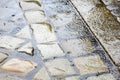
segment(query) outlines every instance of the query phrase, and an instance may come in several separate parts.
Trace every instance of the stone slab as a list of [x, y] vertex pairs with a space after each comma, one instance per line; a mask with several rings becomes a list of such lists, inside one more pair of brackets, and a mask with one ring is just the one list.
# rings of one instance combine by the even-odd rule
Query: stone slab
[[59, 76], [62, 75], [60, 76], [64, 75], [75, 74], [76, 73], [74, 69], [71, 65], [69, 61], [66, 59], [54, 59], [56, 60], [49, 61], [44, 64], [47, 66], [48, 70], [52, 76]]
[[42, 44], [37, 45], [39, 50], [41, 51], [42, 57], [44, 59], [56, 57], [63, 56], [64, 54], [64, 53], [60, 46], [58, 46], [60, 45], [55, 42], [52, 43], [48, 43]]
[[44, 43], [54, 41], [58, 40], [57, 39], [53, 30], [50, 24], [48, 23], [43, 23], [39, 24], [31, 24], [31, 28], [33, 29], [33, 33], [38, 44], [39, 43]]
[[99, 56], [90, 56], [86, 57], [82, 57], [74, 59], [75, 64], [79, 70], [81, 74], [82, 75], [89, 74], [102, 72], [106, 72], [107, 70], [107, 66], [105, 66], [103, 62], [100, 58]]
[[112, 58], [116, 65], [120, 65], [120, 26], [119, 28], [120, 24], [117, 20], [103, 4], [98, 0], [94, 1], [95, 0], [85, 0], [87, 1], [81, 0], [72, 0], [73, 3], [79, 11], [89, 26], [90, 28], [96, 36], [100, 41], [107, 51], [108, 53], [111, 57]]

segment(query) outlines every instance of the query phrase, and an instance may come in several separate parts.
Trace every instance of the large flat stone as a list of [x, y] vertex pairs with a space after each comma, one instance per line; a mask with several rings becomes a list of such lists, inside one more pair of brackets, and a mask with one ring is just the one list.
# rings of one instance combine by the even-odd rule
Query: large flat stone
[[75, 73], [74, 69], [71, 65], [69, 61], [66, 59], [54, 59], [56, 60], [49, 61], [44, 64], [47, 66], [48, 70], [52, 76], [66, 75], [73, 74]]
[[103, 62], [100, 58], [99, 56], [90, 56], [86, 57], [82, 57], [74, 59], [75, 64], [79, 70], [81, 74], [81, 75], [88, 74], [96, 73], [103, 72], [107, 71], [107, 66], [105, 66]]
[[8, 49], [13, 50], [19, 47], [24, 41], [24, 40], [13, 37], [9, 36], [0, 36], [0, 46], [1, 48], [5, 48]]
[[[55, 29], [56, 33], [58, 36], [58, 38], [64, 40], [75, 39], [83, 37], [87, 37], [91, 36], [90, 32], [82, 26], [84, 26], [82, 23], [82, 22], [75, 20], [75, 23], [74, 21], [69, 23], [69, 24], [59, 27]], [[54, 23], [54, 22], [53, 21], [53, 23]]]
[[46, 21], [46, 17], [44, 12], [42, 11], [35, 11], [29, 10], [31, 11], [25, 11], [25, 16], [29, 23], [40, 23]]
[[64, 55], [63, 51], [58, 44], [53, 42], [54, 43], [50, 43], [40, 44], [39, 43], [38, 48], [41, 52], [43, 60], [44, 59], [55, 57], [63, 56]]
[[59, 27], [57, 26], [62, 26], [66, 25], [71, 22], [73, 21], [74, 17], [75, 16], [71, 13], [58, 13], [58, 14], [51, 16], [50, 17], [51, 21], [55, 23], [52, 23], [55, 25], [53, 26]]
[[27, 26], [23, 27], [17, 34], [14, 35], [21, 38], [25, 38], [30, 39], [31, 38], [29, 26]]
[[120, 65], [120, 48], [119, 50], [120, 46], [120, 24], [115, 17], [111, 14], [109, 10], [107, 10], [105, 6], [98, 0], [94, 1], [95, 0], [72, 0], [72, 1], [82, 15], [85, 20], [93, 32], [100, 41], [107, 51], [108, 53], [111, 57], [115, 63], [116, 65]]
[[50, 24], [46, 23], [42, 23], [44, 24], [31, 24], [31, 28], [33, 29], [33, 33], [38, 44], [39, 43], [43, 43], [52, 41], [56, 41], [57, 39], [53, 30]]
[[20, 1], [20, 6], [21, 6], [23, 10], [41, 10], [41, 3], [33, 1], [34, 2], [30, 1]]
[[30, 42], [24, 45], [19, 48], [18, 49], [19, 53], [20, 52], [26, 53], [30, 55], [34, 55], [33, 52], [33, 47], [31, 43]]
[[[1, 66], [0, 65], [0, 69], [7, 71], [21, 74], [25, 74], [33, 70], [37, 65], [37, 64], [32, 61], [23, 59], [14, 58], [8, 61], [4, 64]], [[13, 67], [14, 65], [14, 69]]]

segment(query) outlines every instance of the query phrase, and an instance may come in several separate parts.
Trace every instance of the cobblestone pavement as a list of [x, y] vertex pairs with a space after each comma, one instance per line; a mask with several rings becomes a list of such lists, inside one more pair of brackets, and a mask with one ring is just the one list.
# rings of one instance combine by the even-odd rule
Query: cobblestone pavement
[[0, 61], [0, 80], [120, 80], [120, 27], [120, 23], [119, 15], [120, 17], [119, 8], [120, 8], [119, 4], [119, 0], [1, 0], [0, 3]]

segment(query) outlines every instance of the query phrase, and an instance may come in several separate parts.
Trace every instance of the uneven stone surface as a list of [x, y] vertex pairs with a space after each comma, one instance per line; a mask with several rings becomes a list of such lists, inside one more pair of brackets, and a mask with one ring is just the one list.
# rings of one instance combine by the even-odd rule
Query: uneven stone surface
[[54, 43], [50, 43], [40, 44], [39, 43], [38, 48], [41, 52], [43, 60], [44, 59], [55, 57], [62, 56], [64, 55], [63, 51], [58, 44], [53, 42]]
[[46, 19], [46, 17], [43, 11], [25, 11], [25, 16], [28, 21], [28, 22], [33, 23], [37, 23], [44, 22]]
[[84, 25], [81, 19], [77, 13], [73, 11], [73, 7], [69, 5], [71, 4], [67, 3], [65, 2], [67, 1], [60, 1], [54, 0], [56, 1], [52, 0], [54, 1], [43, 1], [43, 2], [45, 5], [46, 12], [49, 12], [47, 13], [48, 17], [54, 26], [56, 32], [60, 40], [61, 39], [73, 39], [80, 38], [84, 36], [85, 37], [90, 36], [90, 35], [89, 31], [85, 28], [83, 27]]
[[52, 29], [50, 25], [46, 23], [41, 23], [43, 24], [32, 24], [31, 27], [33, 29], [33, 33], [36, 39], [37, 43], [43, 43], [57, 40], [53, 30]]
[[5, 60], [8, 56], [7, 54], [0, 52], [0, 63]]
[[[57, 14], [53, 16], [50, 16], [51, 19], [52, 17], [52, 21], [53, 21], [55, 26], [63, 26], [73, 21], [71, 20], [74, 19], [74, 15], [70, 13], [59, 13], [61, 14]], [[64, 19], [61, 19], [62, 18]]]
[[21, 6], [23, 10], [41, 10], [41, 4], [40, 3], [38, 4], [35, 2], [23, 1], [20, 2], [20, 6]]
[[119, 80], [120, 76], [119, 53], [120, 53], [119, 46], [120, 38], [119, 34], [120, 30], [119, 25], [120, 12], [119, 8], [120, 0], [0, 0], [0, 58], [0, 80]]
[[[81, 22], [71, 23], [73, 22], [69, 23], [68, 25], [60, 27], [56, 29], [56, 34], [59, 36], [57, 37], [63, 40], [75, 39], [78, 38], [90, 36], [90, 33], [85, 29], [83, 27], [80, 23]], [[82, 26], [82, 27], [81, 28], [81, 26]]]
[[79, 70], [82, 75], [87, 74], [94, 73], [103, 72], [107, 71], [107, 67], [105, 66], [103, 62], [100, 58], [99, 56], [91, 56], [89, 57], [83, 57], [74, 59], [74, 61]]
[[36, 74], [32, 80], [51, 80], [45, 68], [41, 68], [37, 74]]
[[18, 47], [18, 51], [29, 54], [29, 55], [33, 55], [33, 50], [34, 50], [31, 43], [28, 43], [23, 46], [19, 48]]
[[26, 26], [20, 30], [15, 36], [22, 38], [26, 38], [30, 39], [31, 38], [30, 33], [29, 26]]
[[[87, 1], [80, 0], [74, 1], [76, 0], [72, 0], [72, 1], [78, 9], [82, 15], [85, 20], [86, 21], [93, 32], [103, 45], [108, 52], [111, 57], [118, 66], [120, 63], [120, 44], [119, 46], [120, 42], [120, 26], [119, 28], [120, 22], [119, 24], [114, 16], [112, 16], [112, 15], [106, 8], [99, 0], [96, 0], [94, 3], [94, 0], [85, 0]], [[85, 9], [85, 10], [83, 9], [84, 7]], [[87, 5], [89, 6], [86, 6]]]
[[63, 47], [68, 53], [69, 54], [72, 56], [77, 56], [84, 55], [90, 53], [91, 53], [96, 50], [91, 41], [89, 40], [91, 39], [85, 38], [83, 39], [69, 40], [63, 41], [61, 42]]
[[24, 40], [16, 38], [9, 36], [0, 36], [0, 45], [1, 43], [0, 47], [2, 48], [11, 49], [12, 50], [20, 46], [20, 43], [21, 45], [24, 41]]
[[87, 80], [116, 80], [113, 75], [109, 74], [103, 74], [105, 75], [95, 76], [87, 78]]
[[[14, 59], [12, 59], [8, 61], [4, 64], [1, 66], [0, 65], [0, 69], [7, 71], [14, 72], [22, 74], [28, 73], [29, 72], [35, 68], [36, 65], [37, 67], [37, 64], [31, 61], [22, 59], [12, 58]], [[13, 67], [14, 65], [14, 69]]]
[[69, 61], [65, 59], [56, 59], [45, 63], [46, 67], [47, 65], [48, 70], [52, 76], [64, 75], [73, 74], [75, 73], [74, 69], [71, 65]]

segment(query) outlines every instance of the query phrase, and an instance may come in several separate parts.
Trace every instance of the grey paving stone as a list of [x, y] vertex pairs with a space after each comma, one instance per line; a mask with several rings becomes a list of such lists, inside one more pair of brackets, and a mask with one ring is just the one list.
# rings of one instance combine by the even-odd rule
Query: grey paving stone
[[[83, 24], [82, 19], [70, 4], [68, 0], [1, 0], [0, 3], [0, 13], [1, 11], [0, 20], [0, 34], [3, 33], [7, 33], [7, 35], [11, 35], [11, 33], [13, 33], [15, 37], [7, 36], [0, 36], [0, 48], [6, 48], [5, 50], [6, 52], [7, 50], [6, 49], [10, 49], [9, 51], [14, 50], [32, 55], [33, 55], [26, 58], [22, 53], [20, 57], [25, 57], [24, 59], [13, 58], [7, 61], [2, 65], [1, 64], [0, 69], [5, 71], [7, 73], [7, 71], [11, 73], [12, 72], [16, 74], [24, 74], [26, 75], [20, 77], [26, 78], [30, 77], [32, 74], [33, 78], [32, 80], [51, 80], [50, 76], [58, 79], [54, 79], [56, 80], [80, 80], [78, 76], [74, 76], [76, 72], [73, 67], [73, 66], [64, 54], [63, 50], [60, 47], [57, 42], [57, 39], [55, 35], [56, 32], [58, 37], [61, 41], [64, 49], [69, 53], [70, 57], [73, 56], [78, 56], [91, 53], [95, 51], [99, 46], [97, 45], [96, 47], [97, 42], [95, 41], [91, 41], [90, 37], [92, 37], [90, 32], [86, 29], [85, 24]], [[98, 37], [102, 43], [102, 40], [108, 51], [114, 60], [119, 66], [119, 53], [120, 51], [118, 47], [120, 47], [119, 44], [119, 35], [117, 35], [117, 33], [119, 34], [119, 30], [117, 31], [116, 25], [120, 25], [119, 24], [113, 21], [113, 17], [109, 17], [110, 12], [106, 10], [105, 5], [103, 9], [103, 4], [101, 4], [100, 0], [71, 0], [75, 5], [82, 12], [83, 18], [89, 22], [93, 22], [88, 25], [93, 25], [94, 22], [94, 24], [93, 28], [94, 28], [96, 32], [95, 35], [100, 35], [100, 37]], [[107, 66], [105, 66], [103, 61], [101, 60], [99, 56], [86, 56], [88, 57], [83, 57], [73, 58], [75, 63], [75, 65], [79, 70], [81, 74], [81, 75], [88, 74], [104, 72], [108, 71]], [[29, 41], [27, 44], [21, 45], [24, 41], [24, 39], [30, 39], [33, 37], [35, 37], [36, 44], [32, 44], [35, 46], [40, 50], [42, 55], [41, 56], [42, 59], [46, 59], [43, 65], [36, 65], [38, 64], [32, 61], [33, 60], [40, 60], [38, 63], [44, 62], [42, 60], [38, 59], [40, 54], [35, 55], [32, 54], [33, 49], [32, 45]], [[101, 75], [88, 77], [87, 80], [116, 80], [113, 76], [112, 74], [103, 74]], [[7, 74], [0, 74], [0, 79], [5, 80], [23, 80], [13, 76], [7, 75]], [[115, 9], [112, 14], [119, 16], [118, 15], [119, 11], [115, 10], [119, 7], [115, 6], [110, 3], [115, 1], [109, 0], [111, 1], [103, 0], [106, 1], [106, 5], [112, 5], [111, 9]], [[30, 34], [29, 30], [29, 26], [26, 26], [26, 23], [24, 19], [23, 14], [24, 10], [25, 11], [24, 15], [30, 25], [30, 27], [33, 32], [33, 36], [31, 35]], [[0, 62], [1, 62], [8, 57], [10, 57], [6, 54], [2, 53], [0, 53]], [[51, 23], [51, 24], [46, 23], [47, 19], [44, 12], [45, 10], [47, 15]], [[39, 68], [45, 64], [46, 68], [48, 69], [42, 68], [37, 72], [35, 68]], [[61, 57], [59, 56], [64, 56], [64, 58], [60, 58], [50, 59], [53, 57]], [[110, 29], [111, 26], [115, 26], [115, 30], [114, 32], [114, 28]], [[51, 25], [52, 23], [53, 25], [55, 30], [52, 29]], [[102, 34], [96, 33], [100, 31], [104, 33]], [[54, 77], [56, 76], [61, 77], [66, 77], [64, 78], [60, 78]], [[104, 16], [100, 16], [103, 14], [102, 13], [107, 15]], [[102, 26], [104, 27], [105, 24], [106, 28], [105, 28], [100, 27]], [[20, 5], [18, 5], [17, 1], [21, 4]], [[23, 12], [20, 10], [20, 6], [22, 10], [23, 10]], [[107, 19], [102, 19], [100, 18], [109, 18]], [[112, 31], [113, 33], [109, 33], [109, 31]], [[12, 55], [18, 57], [17, 53], [16, 55]], [[33, 59], [32, 60], [28, 60], [28, 58]], [[107, 25], [107, 23], [111, 23], [111, 24]], [[115, 36], [115, 38], [109, 36]], [[95, 29], [97, 28], [101, 28], [102, 29]], [[32, 73], [28, 74], [26, 74], [30, 72]], [[49, 72], [51, 76], [48, 75]], [[106, 37], [106, 35], [110, 35], [108, 36]], [[112, 54], [109, 52], [113, 52]], [[42, 5], [44, 5], [44, 8], [43, 7]], [[43, 12], [42, 9], [44, 9], [44, 10]], [[72, 73], [72, 76], [68, 76], [71, 75]], [[109, 8], [109, 6], [106, 7]], [[99, 8], [98, 10], [96, 9]], [[96, 23], [99, 22], [101, 23]], [[114, 23], [113, 25], [112, 22]], [[79, 40], [77, 39], [80, 38]], [[73, 40], [68, 40], [71, 39]], [[110, 44], [113, 43], [115, 44]], [[34, 77], [33, 74], [35, 75]], [[29, 79], [24, 79], [27, 80]]]
[[68, 52], [69, 55], [72, 56], [79, 56], [92, 53], [92, 52], [96, 50], [96, 48], [93, 44], [90, 39], [86, 38], [82, 38], [84, 39], [77, 39], [71, 40], [61, 41], [63, 49]]
[[44, 43], [54, 41], [58, 40], [57, 39], [53, 30], [50, 24], [46, 23], [43, 23], [39, 24], [31, 24], [31, 28], [33, 29], [33, 33], [38, 44], [39, 43]]
[[27, 1], [20, 1], [20, 6], [21, 6], [23, 10], [41, 10], [41, 3], [38, 3], [37, 5], [37, 3], [33, 1], [34, 2], [29, 1], [31, 2]]
[[74, 59], [75, 64], [79, 70], [81, 74], [82, 75], [95, 73], [108, 71], [107, 70], [107, 66], [105, 66], [103, 62], [100, 58], [99, 56], [90, 56], [86, 57], [82, 57]]
[[38, 23], [45, 22], [46, 21], [46, 17], [44, 12], [42, 11], [35, 11], [29, 10], [31, 11], [25, 11], [25, 16], [29, 23]]
[[62, 26], [66, 25], [71, 22], [72, 22], [75, 17], [75, 15], [74, 14], [69, 12], [70, 13], [59, 13], [52, 16], [51, 14], [50, 18], [53, 23], [54, 21], [53, 25], [54, 23], [54, 26], [59, 27], [57, 26]]
[[39, 50], [41, 51], [42, 57], [44, 59], [55, 57], [64, 56], [65, 55], [63, 51], [60, 47], [56, 42], [51, 43], [53, 42], [49, 43], [41, 44], [37, 45]]
[[34, 50], [31, 43], [30, 42], [24, 45], [19, 48], [18, 49], [19, 52], [22, 52], [33, 56], [34, 55], [33, 50]]
[[73, 74], [77, 73], [75, 72], [73, 67], [71, 66], [70, 62], [66, 59], [54, 59], [56, 60], [49, 61], [44, 64], [47, 66], [48, 70], [52, 76], [58, 76], [63, 75], [61, 76], [66, 75]]
[[29, 26], [27, 26], [29, 25], [25, 26], [19, 31], [14, 35], [20, 38], [25, 38], [30, 39], [31, 38]]
[[0, 47], [3, 48], [4, 48], [8, 49], [13, 50], [19, 47], [24, 41], [24, 40], [13, 37], [9, 36], [0, 36], [0, 45], [1, 43]]
[[56, 29], [56, 34], [57, 34], [59, 39], [63, 40], [76, 39], [78, 38], [91, 36], [91, 35], [88, 30], [86, 30], [83, 26], [82, 24], [81, 26], [81, 22], [77, 21], [79, 22], [75, 21], [77, 22], [72, 22], [66, 25], [67, 26], [62, 26]]

